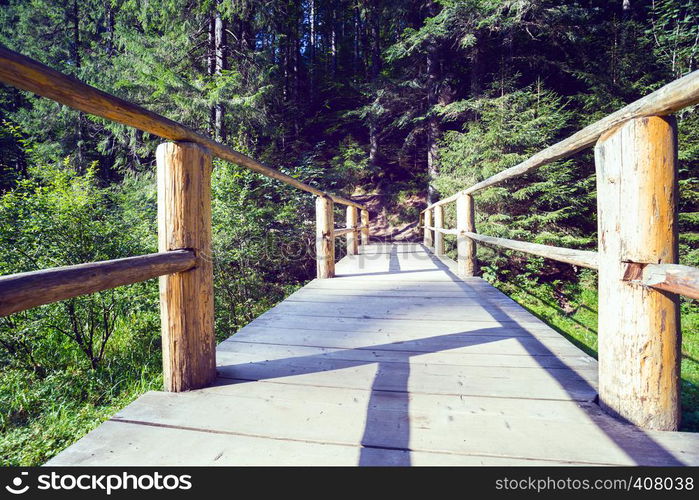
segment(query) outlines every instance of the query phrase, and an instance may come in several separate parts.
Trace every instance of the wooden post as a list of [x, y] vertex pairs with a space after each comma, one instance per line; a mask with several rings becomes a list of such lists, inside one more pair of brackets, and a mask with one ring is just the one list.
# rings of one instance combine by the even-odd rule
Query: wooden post
[[158, 231], [159, 251], [163, 252], [178, 249], [190, 249], [195, 252], [196, 264], [193, 269], [160, 277], [160, 300], [164, 378], [164, 390], [176, 392], [205, 387], [216, 378], [215, 357], [213, 274], [211, 243], [211, 155], [206, 149], [194, 143], [163, 143], [157, 148], [158, 204]]
[[457, 229], [459, 233], [457, 236], [457, 272], [460, 277], [470, 277], [475, 276], [477, 272], [476, 251], [476, 242], [462, 233], [463, 231], [476, 232], [475, 225], [475, 215], [474, 204], [472, 195], [465, 194], [461, 194], [456, 198], [457, 224]]
[[325, 279], [334, 277], [335, 271], [334, 230], [334, 224], [333, 203], [332, 199], [326, 196], [321, 196], [316, 198], [316, 252], [317, 278]]
[[369, 215], [369, 211], [365, 209], [361, 209], [361, 224], [362, 228], [361, 233], [361, 242], [362, 246], [369, 244], [369, 220], [370, 222]]
[[[434, 233], [434, 251], [435, 255], [439, 256], [443, 256], [445, 253], [444, 234], [440, 232], [435, 230]], [[442, 205], [434, 207], [434, 228], [444, 228], [444, 210]]]
[[432, 211], [433, 210], [429, 209], [424, 212], [424, 245], [430, 249], [433, 245], [433, 239], [432, 230], [428, 228], [432, 226]]
[[680, 422], [679, 367], [681, 338], [678, 299], [674, 294], [649, 288], [625, 279], [628, 263], [676, 263], [678, 256], [677, 209], [677, 161], [676, 126], [673, 118], [653, 116], [633, 119], [601, 136], [595, 148], [598, 208], [599, 260], [599, 403], [606, 411], [647, 429], [677, 430]]
[[357, 229], [358, 225], [358, 209], [353, 206], [347, 206], [346, 211], [346, 227], [354, 229], [354, 231], [346, 234], [347, 252], [348, 255], [358, 255], [358, 233]]

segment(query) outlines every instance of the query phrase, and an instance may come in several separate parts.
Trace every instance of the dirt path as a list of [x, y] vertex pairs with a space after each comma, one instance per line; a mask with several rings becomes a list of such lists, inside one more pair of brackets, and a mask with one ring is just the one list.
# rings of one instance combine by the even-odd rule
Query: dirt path
[[406, 221], [405, 213], [415, 212], [416, 214], [424, 207], [424, 200], [417, 196], [409, 198], [399, 206], [388, 207], [387, 196], [381, 193], [354, 195], [353, 199], [366, 205], [370, 213], [370, 232], [372, 241], [420, 241], [420, 233], [417, 227], [417, 215], [410, 222]]

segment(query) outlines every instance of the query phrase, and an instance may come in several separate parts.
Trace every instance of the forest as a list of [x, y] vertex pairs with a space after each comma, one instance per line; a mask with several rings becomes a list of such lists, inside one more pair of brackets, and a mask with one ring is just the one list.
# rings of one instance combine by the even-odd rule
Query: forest
[[[697, 68], [699, 53], [699, 3], [689, 0], [269, 0], [0, 0], [0, 44], [100, 89], [164, 115], [319, 189], [360, 200], [370, 206], [373, 238], [421, 240], [417, 217], [425, 206], [504, 169]], [[69, 108], [0, 83], [0, 275], [156, 252], [157, 248], [155, 150], [161, 139]], [[0, 319], [0, 465], [40, 465], [146, 391], [161, 389], [162, 381], [157, 279], [20, 312]], [[313, 196], [217, 159], [212, 178], [216, 336], [221, 341], [314, 277]], [[595, 169], [591, 149], [476, 195], [478, 233], [582, 249], [597, 248]], [[596, 273], [568, 265], [479, 245], [480, 274], [590, 354], [596, 353]], [[699, 112], [691, 107], [677, 113], [680, 169], [680, 254], [682, 263], [699, 267]], [[699, 304], [682, 298], [682, 430], [699, 432]]]

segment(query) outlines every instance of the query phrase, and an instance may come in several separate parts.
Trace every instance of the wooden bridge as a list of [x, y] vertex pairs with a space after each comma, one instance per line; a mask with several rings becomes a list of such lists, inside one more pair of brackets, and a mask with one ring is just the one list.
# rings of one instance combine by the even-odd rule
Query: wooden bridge
[[[673, 112], [699, 102], [699, 71], [676, 81], [495, 176], [427, 207], [423, 213], [424, 244], [370, 244], [368, 210], [357, 202], [318, 190], [161, 116], [93, 88], [13, 52], [0, 47], [0, 80], [87, 112], [172, 140], [157, 149], [159, 253], [0, 277], [0, 314], [9, 314], [43, 304], [160, 276], [165, 392], [149, 392], [50, 461], [50, 465], [183, 465], [187, 464], [324, 465], [553, 465], [558, 464], [699, 465], [699, 434], [675, 432], [679, 425], [679, 293], [699, 299], [699, 270], [677, 265], [677, 144]], [[213, 326], [210, 203], [211, 155], [221, 157], [316, 195], [317, 278], [216, 347]], [[565, 249], [477, 234], [473, 193], [596, 144], [599, 252]], [[499, 246], [600, 270], [599, 363], [477, 276], [476, 243]], [[456, 228], [445, 228], [444, 206], [456, 201]], [[335, 228], [334, 204], [346, 205], [346, 228]], [[335, 263], [335, 238], [346, 237], [348, 256]], [[457, 238], [457, 260], [445, 257], [444, 236]]]

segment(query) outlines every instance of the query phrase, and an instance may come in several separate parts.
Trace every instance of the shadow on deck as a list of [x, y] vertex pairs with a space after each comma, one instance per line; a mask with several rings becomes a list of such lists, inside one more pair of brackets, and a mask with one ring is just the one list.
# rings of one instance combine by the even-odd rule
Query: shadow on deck
[[566, 464], [699, 465], [699, 435], [687, 433], [648, 432], [605, 415], [595, 403], [597, 362], [479, 277], [461, 281], [445, 264], [416, 244], [383, 244], [366, 246], [361, 255], [347, 257], [337, 264], [338, 277], [330, 280], [314, 280], [218, 346], [218, 379], [213, 387], [186, 393], [147, 393], [51, 461], [48, 465], [181, 465], [185, 464], [328, 465], [561, 465]]

